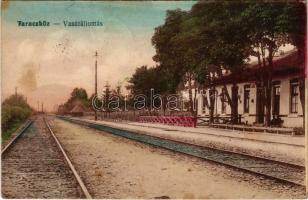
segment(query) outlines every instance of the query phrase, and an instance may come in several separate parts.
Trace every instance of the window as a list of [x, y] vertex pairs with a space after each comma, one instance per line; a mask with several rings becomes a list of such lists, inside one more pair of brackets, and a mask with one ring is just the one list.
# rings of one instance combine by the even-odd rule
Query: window
[[249, 85], [245, 85], [244, 88], [244, 113], [249, 113], [249, 109], [250, 93], [250, 87]]
[[278, 86], [274, 86], [274, 95], [280, 95], [280, 87]]
[[226, 113], [226, 92], [225, 88], [222, 88], [221, 99], [221, 113]]
[[290, 108], [291, 113], [298, 113], [298, 99], [299, 91], [299, 87], [298, 83], [291, 83], [291, 88], [290, 86], [291, 92], [290, 90], [291, 104], [291, 110]]

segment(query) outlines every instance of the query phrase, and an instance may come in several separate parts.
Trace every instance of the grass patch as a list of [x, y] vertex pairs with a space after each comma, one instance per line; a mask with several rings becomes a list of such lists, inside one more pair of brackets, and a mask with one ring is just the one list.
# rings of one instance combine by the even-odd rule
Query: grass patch
[[10, 127], [10, 128], [5, 131], [2, 132], [2, 143], [9, 139], [12, 135], [13, 133], [17, 131], [17, 129], [24, 123], [22, 122], [18, 122], [14, 124]]

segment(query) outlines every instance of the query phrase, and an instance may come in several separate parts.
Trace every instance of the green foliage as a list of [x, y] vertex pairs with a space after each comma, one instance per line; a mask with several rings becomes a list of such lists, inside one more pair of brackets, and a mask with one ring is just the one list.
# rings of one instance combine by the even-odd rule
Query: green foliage
[[306, 10], [306, 6], [304, 2], [296, 1], [297, 2], [288, 3], [284, 8], [282, 11], [277, 23], [279, 27], [282, 27], [280, 31], [288, 34], [288, 38], [291, 44], [292, 44], [297, 47], [298, 50], [301, 57], [303, 58], [304, 50], [306, 43], [305, 45], [306, 29], [306, 21], [307, 15]]
[[[265, 105], [266, 109], [265, 125], [270, 125], [271, 121], [271, 112], [272, 101], [271, 103], [272, 84], [273, 59], [279, 48], [289, 43], [294, 44], [298, 49], [299, 55], [303, 52], [305, 41], [305, 34], [306, 16], [304, 3], [300, 2], [259, 2], [253, 2], [244, 10], [242, 23], [244, 27], [247, 27], [247, 34], [251, 47], [251, 55], [258, 57], [259, 66], [262, 66], [265, 70], [257, 76], [264, 86]], [[303, 55], [299, 56], [303, 58]]]
[[187, 13], [178, 9], [178, 10], [167, 11], [167, 16], [165, 20], [165, 24], [156, 28], [154, 34], [152, 38], [152, 42], [156, 50], [156, 54], [152, 59], [160, 64], [160, 70], [168, 81], [167, 84], [167, 88], [169, 92], [174, 93], [179, 83], [181, 82], [186, 70], [185, 69], [185, 62], [184, 64], [185, 57], [183, 56], [185, 52], [185, 48], [180, 42], [184, 40], [183, 36], [177, 36], [181, 31], [182, 27], [182, 23], [184, 19], [187, 15]]
[[82, 88], [74, 88], [72, 92], [70, 97], [64, 105], [67, 111], [70, 111], [74, 106], [78, 104], [82, 104], [84, 107], [89, 108], [91, 105], [91, 99], [88, 99], [88, 96], [86, 90]]
[[104, 86], [105, 88], [103, 92], [102, 98], [103, 102], [101, 103], [103, 103], [103, 107], [104, 107], [106, 111], [110, 111], [108, 106], [110, 102], [110, 99], [112, 95], [112, 91], [110, 90], [110, 86], [108, 82], [107, 82], [105, 86]]
[[[186, 73], [189, 73], [189, 79], [191, 78], [201, 85], [210, 84], [211, 78], [210, 73], [222, 74], [222, 70], [226, 69], [232, 71], [237, 72], [243, 69], [245, 61], [249, 56], [248, 48], [249, 46], [245, 27], [241, 26], [242, 14], [247, 5], [241, 2], [235, 1], [222, 1], [214, 2], [200, 1], [194, 5], [191, 11], [187, 12], [179, 10], [168, 11], [167, 16], [163, 25], [156, 28], [152, 38], [152, 42], [156, 49], [156, 54], [152, 59], [160, 63], [160, 67], [169, 81], [168, 84], [168, 90], [174, 92], [179, 84], [187, 81]], [[213, 65], [218, 66], [213, 69]]]
[[[99, 97], [96, 101], [96, 105], [99, 107], [103, 106], [102, 105], [102, 102], [100, 98]], [[89, 99], [89, 100], [92, 106], [92, 99], [94, 98], [95, 94], [92, 94]]]
[[[286, 44], [291, 43], [297, 47], [299, 53], [302, 59], [305, 47], [306, 19], [306, 6], [304, 2], [298, 1], [253, 1], [239, 0], [237, 1], [200, 1], [195, 4], [190, 11], [175, 10], [167, 11], [167, 15], [164, 24], [156, 28], [152, 39], [152, 43], [156, 50], [156, 54], [153, 58], [159, 65], [160, 70], [167, 81], [167, 92], [174, 92], [178, 87], [184, 83], [188, 82], [189, 88], [189, 94], [191, 94], [191, 80], [193, 79], [198, 86], [211, 87], [212, 80], [222, 76], [224, 69], [232, 73], [234, 86], [249, 60], [250, 56], [256, 56], [259, 62], [264, 68], [265, 74], [262, 73], [258, 74], [261, 81], [268, 82], [263, 84], [267, 87], [267, 96], [271, 95], [271, 81], [273, 62], [273, 58], [280, 47]], [[227, 99], [232, 108], [232, 116], [237, 115], [237, 100], [236, 95], [231, 99], [229, 94], [227, 94]], [[270, 110], [270, 98], [268, 98], [267, 110]]]
[[170, 81], [168, 87], [170, 91], [174, 90], [183, 79], [184, 75], [188, 72], [193, 73], [196, 80], [202, 84], [210, 82], [208, 74], [202, 78], [199, 75], [200, 72], [211, 74], [210, 65], [216, 65], [215, 71], [219, 75], [225, 69], [235, 74], [241, 71], [245, 66], [250, 56], [256, 56], [256, 48], [267, 48], [271, 52], [275, 53], [279, 47], [287, 43], [292, 43], [300, 49], [304, 48], [305, 27], [306, 17], [305, 4], [301, 2], [279, 2], [257, 1], [198, 1], [189, 12], [178, 10], [167, 11], [167, 15], [164, 24], [156, 28], [151, 41], [156, 49], [156, 55], [152, 58], [158, 62]]
[[160, 95], [166, 94], [168, 81], [167, 80], [168, 75], [164, 73], [161, 69], [162, 68], [155, 67], [149, 68], [146, 66], [142, 66], [138, 68], [137, 68], [131, 79], [129, 80], [129, 84], [127, 88], [131, 93], [133, 95], [138, 95], [142, 94], [146, 96], [149, 100], [151, 93], [151, 89], [154, 89], [155, 94], [162, 94]]
[[25, 98], [21, 95], [12, 95], [8, 98], [3, 101], [2, 105], [1, 118], [1, 122], [2, 138], [4, 139], [9, 137], [11, 133], [13, 133], [17, 128], [22, 123], [31, 115], [32, 111], [30, 107], [27, 103]]
[[13, 124], [7, 129], [2, 131], [2, 142], [3, 142], [9, 139], [12, 135], [12, 134], [18, 130], [19, 129], [23, 122], [20, 122]]
[[26, 99], [23, 95], [17, 94], [18, 95], [14, 94], [16, 95], [12, 95], [3, 101], [2, 106], [10, 105], [11, 106], [19, 106], [23, 108], [29, 108], [30, 110], [30, 106], [27, 103]]

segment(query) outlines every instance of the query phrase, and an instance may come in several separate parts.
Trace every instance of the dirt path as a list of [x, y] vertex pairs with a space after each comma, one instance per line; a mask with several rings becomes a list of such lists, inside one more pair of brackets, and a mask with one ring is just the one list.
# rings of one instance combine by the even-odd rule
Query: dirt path
[[68, 153], [85, 182], [94, 198], [153, 198], [158, 197], [181, 198], [300, 198], [304, 196], [304, 191], [294, 187], [280, 185], [268, 180], [264, 180], [210, 163], [172, 152], [151, 147], [91, 129], [60, 120], [56, 119], [50, 122], [56, 134]]

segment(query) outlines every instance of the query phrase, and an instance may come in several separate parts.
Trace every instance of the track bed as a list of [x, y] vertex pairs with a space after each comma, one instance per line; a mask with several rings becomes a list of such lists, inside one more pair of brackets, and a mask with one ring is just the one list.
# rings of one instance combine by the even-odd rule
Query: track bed
[[151, 136], [145, 134], [124, 130], [95, 123], [64, 117], [60, 117], [58, 118], [106, 132], [115, 135], [158, 147], [193, 156], [224, 165], [259, 176], [264, 177], [289, 184], [293, 184], [304, 187], [305, 168], [301, 166], [293, 164], [272, 160], [229, 151], [221, 150], [213, 148], [200, 146], [183, 142], [181, 142], [161, 137]]
[[10, 147], [7, 151], [2, 154], [2, 196], [6, 198], [85, 198], [73, 174], [49, 132], [43, 120], [43, 117], [38, 117], [25, 131]]

